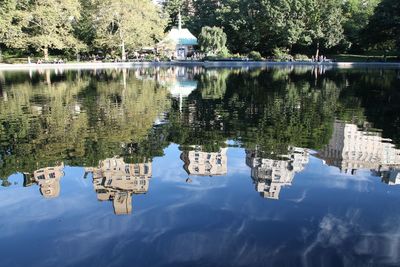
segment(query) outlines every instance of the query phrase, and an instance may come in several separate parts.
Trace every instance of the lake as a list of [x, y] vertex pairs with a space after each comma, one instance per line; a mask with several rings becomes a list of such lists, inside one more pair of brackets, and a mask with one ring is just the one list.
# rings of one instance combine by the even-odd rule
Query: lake
[[0, 72], [0, 236], [1, 266], [334, 266], [400, 266], [400, 70], [385, 68], [334, 68], [326, 66], [284, 66], [260, 68], [213, 68], [172, 66], [143, 68], [91, 70], [41, 70]]

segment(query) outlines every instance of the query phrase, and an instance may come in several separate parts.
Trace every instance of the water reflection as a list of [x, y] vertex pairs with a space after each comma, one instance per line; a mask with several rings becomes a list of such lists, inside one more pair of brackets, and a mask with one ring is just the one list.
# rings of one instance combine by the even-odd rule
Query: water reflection
[[[221, 259], [233, 266], [239, 257], [242, 265], [259, 267], [270, 260], [277, 265], [307, 266], [326, 258], [333, 259], [327, 266], [343, 266], [342, 262], [371, 263], [399, 263], [398, 254], [385, 252], [381, 248], [393, 247], [381, 243], [397, 244], [399, 230], [394, 226], [398, 221], [399, 187], [386, 185], [400, 185], [400, 127], [399, 122], [400, 100], [398, 72], [391, 70], [349, 70], [303, 67], [213, 69], [169, 67], [104, 70], [92, 70], [31, 73], [4, 72], [0, 74], [0, 176], [5, 187], [0, 188], [2, 226], [12, 225], [0, 234], [0, 243], [8, 244], [16, 224], [22, 230], [30, 228], [24, 222], [49, 223], [48, 231], [66, 236], [37, 241], [43, 247], [60, 248], [76, 252], [74, 246], [92, 241], [101, 254], [100, 260], [110, 261], [109, 244], [118, 244], [115, 254], [121, 255], [114, 264], [133, 262], [143, 265], [169, 263], [173, 265], [219, 265]], [[100, 259], [91, 254], [81, 256], [94, 265]], [[44, 202], [35, 189], [35, 183], [43, 196], [53, 200]], [[138, 251], [136, 258], [126, 251], [127, 246]], [[112, 203], [115, 214], [128, 216], [110, 216]], [[25, 189], [17, 186], [23, 178]], [[373, 259], [374, 253], [386, 259]], [[280, 201], [265, 201], [258, 196], [265, 198]], [[26, 216], [20, 209], [31, 211]], [[6, 264], [12, 266], [13, 261], [7, 259]], [[383, 212], [380, 207], [390, 207]]]
[[397, 168], [390, 167], [382, 170], [381, 168], [379, 171], [373, 171], [374, 174], [378, 176], [382, 177], [382, 182], [383, 182], [389, 185], [399, 185], [400, 183], [400, 170]]
[[59, 196], [60, 192], [60, 180], [64, 175], [63, 168], [64, 170], [64, 164], [59, 165], [59, 166], [43, 168], [35, 171], [32, 174], [28, 173], [24, 173], [24, 182], [23, 184], [25, 188], [34, 184], [39, 185], [41, 195], [46, 198], [55, 198]]
[[343, 173], [354, 175], [358, 169], [370, 169], [374, 175], [382, 177], [382, 182], [391, 185], [399, 184], [398, 175], [398, 168], [400, 165], [400, 150], [396, 148], [391, 139], [382, 137], [382, 132], [377, 129], [371, 129], [371, 126], [365, 121], [361, 128], [354, 124], [339, 121], [334, 122], [334, 129], [332, 137], [325, 149], [318, 154], [329, 165], [338, 167]]
[[246, 163], [251, 169], [251, 177], [255, 185], [256, 191], [264, 198], [275, 199], [279, 199], [279, 197], [282, 187], [291, 186], [295, 175], [303, 170], [309, 161], [309, 153], [306, 149], [294, 147], [289, 147], [287, 155], [278, 155], [278, 159], [267, 158], [256, 150], [246, 150]]
[[183, 151], [180, 157], [184, 164], [184, 169], [189, 175], [202, 176], [215, 176], [226, 175], [228, 171], [227, 164], [227, 148], [221, 148], [216, 152], [210, 152], [202, 151], [202, 146], [194, 146], [191, 150]]
[[100, 161], [98, 167], [85, 168], [85, 177], [88, 173], [92, 173], [93, 179], [93, 185], [99, 201], [112, 201], [113, 203], [114, 211], [116, 215], [129, 214], [132, 212], [132, 194], [145, 194], [149, 189], [150, 178], [152, 177], [151, 162], [134, 164], [126, 164], [123, 159], [115, 157]]

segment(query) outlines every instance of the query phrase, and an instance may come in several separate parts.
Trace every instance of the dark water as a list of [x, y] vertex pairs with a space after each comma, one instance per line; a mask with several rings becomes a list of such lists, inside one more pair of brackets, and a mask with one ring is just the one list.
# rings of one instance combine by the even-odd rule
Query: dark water
[[1, 72], [0, 77], [0, 248], [1, 253], [0, 266], [312, 266], [400, 266], [400, 80], [400, 71], [389, 69], [332, 69], [304, 67], [289, 67], [258, 69], [211, 69], [174, 67], [164, 68], [64, 71]]

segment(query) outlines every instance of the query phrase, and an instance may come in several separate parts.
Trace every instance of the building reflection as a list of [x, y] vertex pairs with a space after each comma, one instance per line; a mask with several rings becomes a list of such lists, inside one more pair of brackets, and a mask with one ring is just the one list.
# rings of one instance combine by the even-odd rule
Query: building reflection
[[382, 182], [387, 184], [388, 185], [399, 185], [400, 183], [400, 170], [399, 168], [395, 168], [389, 167], [390, 168], [382, 169], [384, 170], [380, 169], [378, 171], [374, 170], [372, 170], [372, 173], [377, 176], [380, 177]]
[[361, 129], [357, 125], [339, 121], [335, 121], [333, 133], [328, 145], [317, 155], [325, 160], [326, 164], [338, 167], [343, 172], [347, 174], [356, 174], [358, 169], [371, 169], [375, 173], [379, 173], [386, 177], [392, 176], [383, 175], [385, 173], [392, 172], [393, 168], [400, 165], [400, 150], [395, 148], [395, 145], [391, 143], [392, 139], [383, 138], [380, 131], [367, 130], [369, 125], [366, 122]]
[[100, 161], [98, 167], [89, 168], [85, 168], [85, 177], [88, 173], [92, 173], [93, 177], [93, 185], [99, 201], [113, 201], [114, 214], [118, 215], [129, 214], [132, 212], [132, 194], [143, 194], [147, 192], [149, 188], [149, 183], [152, 176], [152, 166], [151, 162], [130, 164], [125, 163], [122, 158], [114, 157], [115, 158], [110, 158]]
[[289, 147], [287, 155], [282, 155], [277, 159], [266, 158], [260, 155], [261, 153], [257, 150], [246, 150], [246, 163], [251, 169], [251, 177], [255, 185], [256, 192], [259, 192], [262, 197], [272, 199], [278, 199], [282, 188], [286, 186], [290, 186], [296, 174], [302, 171], [309, 161], [309, 154], [306, 149], [294, 147]]
[[60, 181], [64, 174], [63, 170], [64, 168], [64, 164], [58, 165], [60, 166], [42, 168], [37, 170], [32, 173], [24, 173], [24, 187], [27, 187], [36, 184], [40, 187], [40, 191], [41, 195], [45, 198], [55, 198], [59, 196], [60, 192]]
[[184, 163], [183, 167], [189, 175], [200, 176], [219, 176], [227, 174], [227, 148], [221, 148], [216, 152], [209, 152], [203, 151], [203, 146], [193, 146], [191, 150], [183, 151], [181, 155], [181, 159]]
[[179, 109], [181, 112], [183, 107], [185, 99], [198, 87], [198, 82], [195, 78], [195, 76], [205, 71], [199, 67], [188, 68], [179, 66], [172, 66], [167, 68], [141, 69], [136, 69], [135, 74], [136, 78], [143, 80], [154, 80], [160, 85], [168, 89], [170, 93], [172, 98], [178, 101]]

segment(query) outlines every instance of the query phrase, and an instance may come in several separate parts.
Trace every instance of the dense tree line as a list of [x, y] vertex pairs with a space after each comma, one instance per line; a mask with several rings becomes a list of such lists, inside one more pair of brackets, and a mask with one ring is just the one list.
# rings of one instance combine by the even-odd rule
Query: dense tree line
[[0, 0], [0, 47], [11, 49], [35, 52], [42, 52], [47, 61], [49, 50], [75, 55], [79, 52], [86, 52], [101, 51], [105, 54], [119, 54], [122, 59], [126, 59], [126, 50], [131, 51], [146, 46], [153, 45], [162, 38], [165, 26], [165, 21], [160, 8], [150, 0]]
[[235, 53], [248, 53], [254, 50], [266, 55], [272, 54], [277, 49], [292, 53], [299, 53], [318, 54], [319, 49], [329, 50], [333, 52], [361, 52], [384, 45], [386, 49], [399, 49], [398, 37], [399, 27], [398, 23], [400, 11], [398, 1], [394, 0], [206, 0], [202, 1], [188, 0], [165, 0], [163, 4], [165, 12], [169, 14], [168, 28], [176, 25], [176, 14], [180, 6], [185, 25], [195, 33], [199, 34], [203, 26], [218, 26], [226, 31], [228, 48]]
[[49, 51], [72, 56], [78, 53], [100, 53], [125, 60], [128, 54], [147, 46], [153, 46], [163, 38], [168, 30], [177, 25], [178, 11], [182, 14], [184, 26], [190, 29], [197, 36], [202, 33], [210, 35], [209, 29], [220, 29], [226, 33], [226, 45], [232, 53], [246, 54], [252, 51], [258, 51], [265, 56], [280, 52], [291, 53], [318, 54], [320, 49], [332, 52], [364, 52], [370, 49], [376, 49], [394, 51], [399, 49], [399, 23], [400, 5], [397, 0], [201, 0], [163, 0], [159, 5], [150, 0], [0, 0], [0, 50], [22, 51], [26, 55], [32, 53], [40, 53], [47, 59]]

